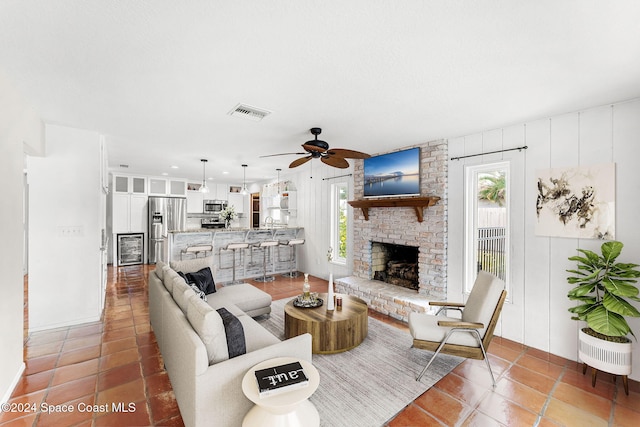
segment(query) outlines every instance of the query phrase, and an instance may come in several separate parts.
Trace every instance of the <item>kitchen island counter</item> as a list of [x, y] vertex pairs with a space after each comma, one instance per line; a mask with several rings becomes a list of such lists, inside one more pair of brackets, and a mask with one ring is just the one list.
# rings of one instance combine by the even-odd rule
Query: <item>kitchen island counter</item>
[[168, 233], [190, 233], [213, 232], [213, 233], [220, 232], [227, 232], [231, 231], [235, 232], [242, 231], [246, 232], [249, 231], [262, 231], [266, 230], [271, 231], [294, 230], [299, 230], [303, 227], [277, 226], [273, 226], [254, 228], [233, 227], [227, 228], [197, 228], [189, 229], [182, 231], [178, 231], [172, 230]]
[[[295, 238], [301, 238], [303, 227], [271, 227], [265, 228], [194, 229], [183, 231], [169, 231], [166, 260], [171, 261], [183, 259], [192, 259], [197, 255], [184, 252], [189, 246], [211, 246], [211, 251], [207, 251], [198, 255], [199, 257], [213, 255], [214, 263], [213, 275], [216, 283], [230, 282], [232, 278], [233, 252], [223, 250], [230, 243], [247, 242], [249, 246], [242, 255], [242, 264], [240, 260], [240, 254], [236, 254], [236, 278], [252, 278], [262, 276], [263, 272], [261, 250], [252, 247], [253, 244], [268, 240], [284, 241]], [[291, 267], [290, 258], [290, 248], [277, 246], [272, 248], [272, 252], [267, 261], [267, 274], [280, 274], [289, 272]]]

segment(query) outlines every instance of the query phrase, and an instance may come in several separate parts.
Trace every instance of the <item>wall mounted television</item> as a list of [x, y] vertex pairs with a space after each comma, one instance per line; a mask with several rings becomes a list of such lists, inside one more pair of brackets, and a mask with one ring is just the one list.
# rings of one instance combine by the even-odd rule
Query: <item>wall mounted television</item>
[[420, 195], [420, 148], [416, 147], [409, 149], [388, 153], [364, 159], [364, 197], [386, 197], [409, 196]]

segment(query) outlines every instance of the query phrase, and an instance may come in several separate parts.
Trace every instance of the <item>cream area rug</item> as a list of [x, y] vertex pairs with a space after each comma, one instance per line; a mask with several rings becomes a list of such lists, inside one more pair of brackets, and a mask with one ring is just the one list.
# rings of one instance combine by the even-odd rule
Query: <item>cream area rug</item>
[[[358, 347], [346, 352], [329, 355], [313, 355], [313, 363], [320, 373], [320, 385], [310, 399], [318, 409], [322, 427], [356, 426], [368, 427], [381, 426], [453, 369], [465, 359], [453, 356], [439, 355], [420, 382], [415, 381], [415, 377], [426, 364], [432, 353], [427, 351], [413, 348], [410, 334], [370, 317], [367, 337]], [[283, 299], [272, 302], [272, 310], [270, 315], [256, 318], [262, 325], [278, 338], [284, 339], [284, 306], [289, 299]]]

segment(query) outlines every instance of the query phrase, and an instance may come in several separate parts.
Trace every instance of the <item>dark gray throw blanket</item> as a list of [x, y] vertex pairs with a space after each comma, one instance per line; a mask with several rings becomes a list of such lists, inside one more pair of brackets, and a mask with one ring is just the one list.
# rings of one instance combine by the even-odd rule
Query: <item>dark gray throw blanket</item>
[[238, 318], [231, 313], [225, 308], [220, 308], [216, 310], [222, 318], [225, 330], [229, 356], [230, 359], [246, 353], [246, 345], [243, 327]]

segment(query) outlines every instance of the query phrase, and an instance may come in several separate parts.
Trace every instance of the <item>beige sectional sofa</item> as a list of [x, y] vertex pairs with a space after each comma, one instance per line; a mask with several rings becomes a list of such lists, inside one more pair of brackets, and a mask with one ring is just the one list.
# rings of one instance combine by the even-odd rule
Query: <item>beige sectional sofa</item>
[[[271, 358], [289, 356], [311, 361], [311, 336], [307, 334], [281, 341], [257, 323], [252, 317], [269, 313], [271, 309], [271, 296], [248, 284], [242, 284], [217, 287], [216, 292], [208, 295], [206, 302], [196, 294], [176, 272], [196, 272], [205, 266], [212, 266], [211, 257], [173, 263], [172, 268], [160, 263], [149, 274], [149, 309], [150, 319], [179, 407], [184, 423], [187, 427], [211, 425], [227, 427], [241, 426], [243, 418], [253, 404], [244, 395], [241, 388], [242, 378], [251, 367], [258, 363]], [[229, 353], [223, 320], [217, 310], [222, 307], [235, 316], [243, 327], [246, 353], [229, 359]]]

